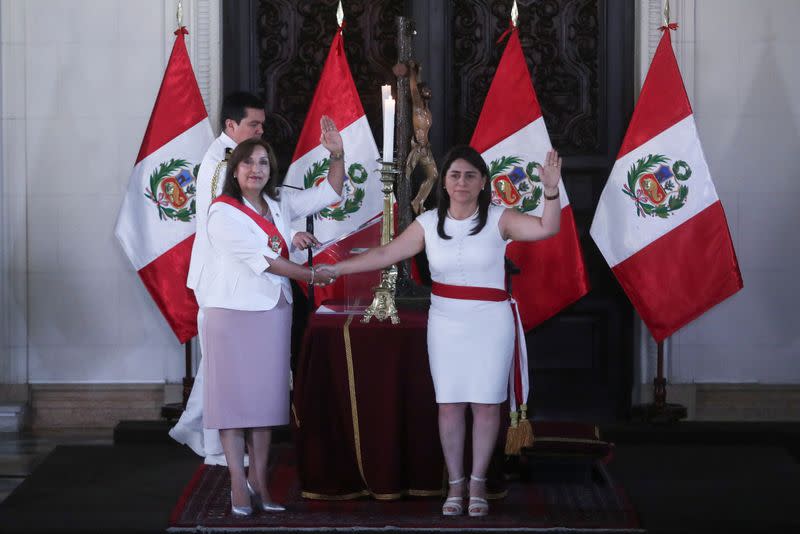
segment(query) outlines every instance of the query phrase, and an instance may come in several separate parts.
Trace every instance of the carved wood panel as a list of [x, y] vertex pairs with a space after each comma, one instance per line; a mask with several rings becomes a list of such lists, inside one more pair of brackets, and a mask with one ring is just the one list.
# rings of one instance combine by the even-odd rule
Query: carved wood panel
[[[336, 12], [338, 0], [259, 0], [256, 15], [258, 77], [258, 92], [265, 98], [267, 114], [265, 129], [276, 150], [283, 171], [288, 167], [333, 38], [337, 29]], [[394, 17], [403, 13], [404, 2], [388, 0], [350, 0], [344, 3], [345, 23], [344, 35], [345, 49], [355, 83], [374, 134], [380, 140], [380, 85], [392, 81], [391, 68], [397, 55], [394, 34]]]
[[[601, 111], [599, 93], [601, 47], [598, 0], [519, 0], [519, 33], [522, 46], [552, 141], [563, 155], [592, 153], [600, 148], [599, 116]], [[495, 42], [508, 26], [511, 2], [507, 0], [456, 0], [454, 4], [453, 48], [454, 52], [454, 102], [458, 109], [457, 116], [464, 118], [457, 124], [457, 142], [469, 142], [505, 44]]]
[[[601, 419], [624, 415], [630, 404], [632, 325], [630, 305], [587, 233], [599, 196], [615, 158], [632, 106], [632, 80], [633, 4], [628, 0], [518, 0], [521, 43], [552, 141], [565, 158], [564, 179], [574, 213], [593, 290], [579, 302], [528, 333], [535, 398], [532, 405], [538, 415]], [[451, 144], [469, 142], [505, 44], [495, 41], [507, 27], [512, 0], [454, 0], [435, 5], [427, 0], [349, 0], [345, 1], [345, 47], [352, 73], [375, 137], [381, 139], [380, 86], [393, 80], [391, 69], [397, 56], [394, 17], [415, 13], [415, 25], [426, 48], [415, 52], [429, 62], [424, 77], [432, 88], [438, 88], [430, 105], [434, 116], [434, 148], [439, 158]], [[336, 28], [335, 12], [338, 0], [244, 0], [223, 3], [225, 92], [242, 89], [259, 93], [266, 99], [267, 135], [276, 147], [282, 171], [288, 166]], [[297, 336], [306, 318], [301, 297], [295, 301]]]

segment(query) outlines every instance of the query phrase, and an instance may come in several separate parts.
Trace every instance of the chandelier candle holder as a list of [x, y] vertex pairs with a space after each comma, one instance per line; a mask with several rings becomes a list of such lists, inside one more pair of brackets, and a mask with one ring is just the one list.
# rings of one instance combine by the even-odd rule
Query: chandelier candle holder
[[[365, 311], [361, 322], [368, 323], [373, 316], [380, 321], [390, 319], [393, 325], [400, 323], [395, 302], [395, 295], [398, 272], [396, 264], [382, 269], [380, 284], [373, 289], [374, 297], [372, 302]], [[381, 178], [383, 197], [383, 208], [381, 232], [381, 246], [390, 243], [394, 236], [394, 208], [393, 195], [395, 181], [400, 172], [395, 161], [379, 161], [381, 168]]]

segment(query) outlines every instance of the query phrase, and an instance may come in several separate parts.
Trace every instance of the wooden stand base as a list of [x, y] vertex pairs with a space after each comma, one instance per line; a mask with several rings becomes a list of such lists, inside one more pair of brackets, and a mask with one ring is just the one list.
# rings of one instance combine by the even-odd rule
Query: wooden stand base
[[160, 413], [161, 418], [170, 421], [175, 421], [180, 418], [184, 410], [184, 407], [182, 403], [169, 403], [162, 405]]
[[190, 376], [184, 376], [182, 384], [182, 403], [167, 403], [162, 406], [160, 414], [162, 418], [171, 421], [179, 419], [183, 412], [186, 406], [194, 384], [194, 378]]

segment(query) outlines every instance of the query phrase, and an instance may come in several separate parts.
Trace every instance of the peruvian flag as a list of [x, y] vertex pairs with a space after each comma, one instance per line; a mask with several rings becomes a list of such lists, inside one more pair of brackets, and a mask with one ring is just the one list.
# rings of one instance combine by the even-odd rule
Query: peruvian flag
[[[306, 189], [318, 186], [326, 177], [329, 167], [329, 154], [320, 143], [320, 119], [324, 115], [331, 117], [341, 133], [345, 151], [345, 180], [342, 201], [329, 206], [314, 216], [314, 235], [325, 245], [314, 253], [315, 263], [328, 263], [342, 258], [342, 253], [349, 254], [350, 250], [343, 250], [343, 242], [337, 245], [335, 254], [331, 246], [344, 236], [349, 235], [348, 243], [357, 243], [358, 248], [380, 245], [380, 224], [366, 224], [382, 212], [383, 197], [378, 163], [379, 153], [360, 100], [345, 56], [341, 25], [333, 40], [317, 87], [302, 129], [284, 184]], [[330, 298], [344, 298], [345, 276], [329, 286], [315, 289], [316, 304]], [[307, 263], [307, 251], [292, 251], [291, 259], [298, 263]], [[293, 220], [293, 227], [301, 232], [306, 229], [305, 219]]]
[[626, 293], [658, 343], [744, 286], [723, 209], [714, 187], [701, 146], [692, 111], [672, 48], [669, 28], [662, 28], [664, 32], [653, 59], [616, 162], [600, 198], [590, 233]]
[[[470, 144], [481, 153], [490, 170], [493, 203], [541, 217], [544, 207], [542, 186], [538, 176], [537, 163], [543, 162], [551, 144], [523, 54], [517, 28], [513, 28], [489, 90]], [[561, 220], [559, 233], [550, 239], [534, 242], [512, 242], [505, 253], [521, 270], [521, 275], [514, 278], [512, 286], [525, 331], [531, 329], [585, 295], [590, 287], [580, 247], [573, 214], [564, 185], [560, 183]]]
[[185, 286], [195, 229], [195, 180], [200, 162], [214, 137], [185, 45], [184, 36], [188, 31], [182, 27], [175, 32], [177, 36], [165, 72], [117, 220], [115, 233], [131, 263], [177, 337], [182, 344], [197, 334], [196, 320], [198, 308], [193, 292]]

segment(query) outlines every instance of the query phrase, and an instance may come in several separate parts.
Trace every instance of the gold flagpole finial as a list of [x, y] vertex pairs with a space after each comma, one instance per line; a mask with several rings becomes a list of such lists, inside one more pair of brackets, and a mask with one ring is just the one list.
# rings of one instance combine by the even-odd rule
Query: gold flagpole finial
[[341, 27], [343, 23], [344, 17], [343, 8], [341, 0], [340, 0], [338, 4], [336, 15], [337, 16], [337, 20], [339, 27]]
[[178, 0], [177, 7], [176, 17], [178, 29], [179, 29], [184, 26], [183, 25], [183, 19], [182, 0]]
[[663, 15], [664, 17], [664, 26], [669, 27], [670, 21], [670, 13], [669, 0], [665, 0], [664, 7]]
[[517, 28], [518, 22], [518, 15], [519, 13], [517, 4], [516, 0], [514, 0], [511, 12], [511, 17], [512, 25]]

